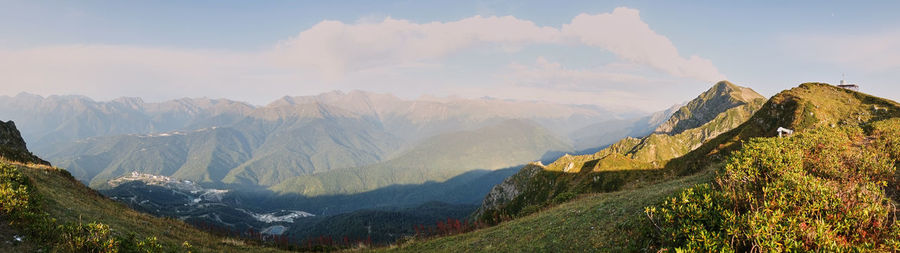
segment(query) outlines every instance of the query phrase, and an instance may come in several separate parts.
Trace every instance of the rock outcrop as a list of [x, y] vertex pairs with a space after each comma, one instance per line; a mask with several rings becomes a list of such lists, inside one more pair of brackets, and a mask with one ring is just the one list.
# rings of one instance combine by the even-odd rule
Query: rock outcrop
[[32, 154], [27, 148], [26, 144], [15, 124], [13, 121], [4, 122], [0, 121], [0, 157], [9, 160], [18, 162], [42, 164], [49, 165], [49, 163]]

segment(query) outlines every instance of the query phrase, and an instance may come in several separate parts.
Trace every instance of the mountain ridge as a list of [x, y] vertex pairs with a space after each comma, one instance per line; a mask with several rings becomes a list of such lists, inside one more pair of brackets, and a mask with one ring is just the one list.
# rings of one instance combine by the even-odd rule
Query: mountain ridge
[[[738, 86], [726, 81], [722, 81], [715, 84], [709, 89], [673, 113], [666, 122], [672, 130], [658, 131], [642, 138], [627, 137], [593, 154], [574, 156], [566, 155], [547, 165], [539, 164], [528, 164], [521, 172], [529, 176], [513, 176], [496, 187], [486, 197], [474, 216], [490, 223], [498, 222], [501, 216], [516, 215], [527, 206], [538, 206], [547, 205], [541, 201], [549, 201], [567, 192], [579, 193], [586, 191], [610, 191], [622, 187], [621, 183], [629, 181], [633, 176], [642, 177], [640, 171], [649, 171], [655, 168], [665, 167], [669, 160], [682, 156], [700, 147], [703, 143], [735, 128], [742, 124], [761, 108], [766, 100], [751, 89]], [[596, 178], [585, 181], [590, 174], [604, 171], [623, 171], [622, 178], [612, 177], [609, 182]], [[542, 174], [558, 172], [571, 175], [559, 177]], [[695, 122], [699, 119], [709, 119], [701, 124]], [[679, 129], [691, 125], [698, 126], [688, 129]], [[558, 177], [563, 183], [556, 182]], [[541, 195], [537, 199], [534, 195]]]
[[[899, 228], [890, 215], [897, 212], [897, 180], [881, 182], [876, 186], [866, 180], [859, 184], [881, 197], [861, 203], [839, 198], [829, 205], [836, 205], [839, 215], [819, 216], [823, 211], [821, 203], [809, 203], [832, 195], [821, 193], [840, 189], [845, 184], [820, 180], [841, 181], [852, 184], [856, 174], [873, 175], [886, 173], [889, 178], [895, 172], [877, 170], [886, 166], [896, 170], [896, 160], [883, 164], [857, 166], [867, 155], [855, 154], [833, 160], [811, 160], [812, 166], [806, 169], [804, 161], [790, 160], [781, 156], [798, 157], [797, 152], [815, 157], [821, 155], [815, 149], [843, 150], [820, 142], [835, 138], [851, 142], [851, 147], [845, 151], [870, 152], [865, 145], [885, 145], [892, 153], [882, 159], [898, 157], [896, 132], [900, 129], [900, 103], [822, 83], [806, 83], [776, 94], [740, 126], [721, 134], [685, 155], [671, 160], [660, 170], [642, 172], [645, 176], [617, 178], [630, 181], [630, 186], [613, 189], [592, 189], [592, 193], [553, 199], [554, 203], [563, 204], [534, 208], [520, 207], [521, 212], [494, 227], [463, 234], [409, 243], [386, 251], [411, 252], [448, 249], [464, 251], [481, 251], [501, 248], [516, 251], [536, 251], [550, 249], [580, 250], [599, 247], [616, 251], [646, 251], [679, 250], [695, 251], [762, 250], [854, 250], [889, 251], [896, 248]], [[782, 186], [769, 192], [777, 195], [768, 200], [762, 193], [745, 195], [751, 199], [760, 199], [759, 208], [768, 212], [743, 214], [771, 218], [771, 222], [747, 225], [742, 215], [747, 207], [724, 205], [730, 198], [720, 199], [717, 194], [729, 194], [733, 189], [712, 189], [708, 186], [718, 184], [721, 180], [737, 180], [751, 184], [755, 182], [768, 183], [766, 187], [749, 187], [744, 189], [757, 191]], [[868, 222], [836, 218], [847, 213], [839, 210], [868, 208], [876, 205], [889, 207], [878, 213], [885, 219], [874, 232]], [[808, 187], [805, 183], [793, 181], [785, 183], [776, 180], [797, 180], [796, 171], [782, 172], [779, 165], [811, 170], [808, 175], [819, 179], [798, 178], [817, 184], [826, 184], [834, 188]], [[543, 165], [535, 162], [527, 172], [553, 179], [568, 179], [571, 173], [556, 172], [552, 174], [543, 173]], [[802, 231], [813, 223], [802, 219], [796, 210], [803, 210], [813, 217], [822, 217], [817, 222], [825, 225], [810, 231], [815, 238]], [[793, 143], [812, 150], [761, 149], [761, 144]], [[592, 179], [616, 176], [618, 172], [606, 171], [587, 175], [580, 178]], [[790, 200], [801, 204], [784, 211], [775, 204]], [[775, 130], [780, 127], [794, 129], [793, 135], [780, 138]], [[852, 227], [871, 228], [867, 231], [835, 229], [834, 223]], [[761, 166], [756, 169], [736, 170], [735, 163]], [[759, 240], [756, 232], [743, 232], [747, 229], [756, 229], [765, 235], [766, 240]], [[566, 191], [575, 185], [557, 184], [556, 190]], [[732, 233], [728, 225], [740, 222], [745, 225], [733, 225], [742, 231]], [[768, 171], [769, 175], [745, 176], [739, 173], [764, 173]], [[835, 238], [854, 238], [830, 245]], [[765, 161], [749, 159], [747, 155], [759, 157]], [[833, 174], [835, 169], [851, 174]], [[852, 164], [846, 167], [834, 165], [848, 163]], [[766, 230], [778, 225], [780, 230]], [[512, 177], [535, 177], [518, 174]], [[536, 231], [535, 226], [549, 229]], [[827, 168], [828, 172], [821, 171], [818, 167]], [[888, 144], [877, 144], [887, 139]], [[746, 151], [747, 142], [752, 142]]]
[[[177, 177], [206, 183], [230, 185], [235, 187], [258, 186], [273, 186], [288, 178], [337, 169], [365, 166], [385, 161], [413, 148], [429, 137], [491, 126], [510, 119], [531, 120], [548, 129], [565, 142], [575, 142], [582, 148], [604, 146], [608, 141], [622, 136], [642, 134], [658, 122], [639, 118], [624, 119], [595, 107], [486, 99], [404, 100], [391, 95], [359, 91], [325, 93], [314, 96], [284, 97], [265, 106], [256, 107], [227, 100], [203, 99], [181, 99], [158, 103], [145, 103], [139, 98], [122, 98], [103, 103], [93, 101], [86, 97], [72, 96], [65, 99], [55, 97], [23, 96], [37, 104], [44, 101], [58, 107], [65, 101], [79, 101], [92, 113], [106, 116], [86, 116], [82, 113], [72, 113], [83, 118], [84, 128], [103, 123], [103, 118], [121, 114], [138, 124], [83, 134], [100, 136], [82, 138], [39, 149], [52, 161], [71, 170], [73, 175], [94, 187], [99, 187], [107, 180], [135, 171]], [[594, 123], [616, 121], [596, 132], [596, 136], [582, 139], [567, 133]], [[61, 140], [71, 137], [74, 131], [47, 134]], [[33, 120], [44, 114], [38, 112], [31, 118], [33, 124], [58, 122]], [[149, 118], [141, 112], [151, 109], [159, 114]], [[64, 120], [62, 127], [67, 128], [75, 122]], [[14, 103], [0, 97], [0, 104]], [[96, 111], [90, 108], [114, 108]], [[517, 147], [503, 147], [512, 152]], [[108, 126], [119, 126], [114, 121]]]
[[708, 122], [714, 117], [728, 109], [745, 104], [750, 103], [758, 99], [763, 99], [765, 98], [751, 89], [746, 87], [740, 87], [728, 81], [720, 81], [711, 88], [703, 93], [680, 108], [665, 122], [655, 129], [654, 133], [663, 133], [671, 135], [677, 134], [687, 129], [695, 128]]

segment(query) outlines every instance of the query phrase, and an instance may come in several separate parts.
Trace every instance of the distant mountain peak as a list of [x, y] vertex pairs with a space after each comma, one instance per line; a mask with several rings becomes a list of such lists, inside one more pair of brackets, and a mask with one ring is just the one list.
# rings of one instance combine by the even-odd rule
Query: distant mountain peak
[[736, 85], [728, 81], [720, 81], [691, 101], [674, 112], [669, 119], [658, 127], [654, 132], [673, 135], [683, 132], [685, 130], [700, 126], [713, 119], [721, 113], [738, 106], [750, 103], [755, 100], [764, 99], [766, 98], [749, 88]]

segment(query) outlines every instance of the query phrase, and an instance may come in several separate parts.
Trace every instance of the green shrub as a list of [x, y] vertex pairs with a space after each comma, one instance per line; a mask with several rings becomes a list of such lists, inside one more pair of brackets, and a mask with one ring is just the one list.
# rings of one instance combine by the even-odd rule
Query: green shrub
[[99, 223], [90, 223], [88, 224], [74, 224], [60, 225], [57, 229], [60, 233], [60, 237], [58, 241], [57, 249], [66, 252], [118, 252], [120, 242], [110, 234], [110, 230], [109, 226]]
[[[39, 198], [30, 180], [20, 172], [16, 166], [0, 162], [0, 214], [9, 217], [10, 223], [15, 228], [27, 233], [29, 239], [37, 245], [42, 245], [46, 247], [55, 247], [50, 251], [69, 252], [163, 252], [163, 247], [158, 241], [156, 237], [151, 237], [138, 241], [133, 233], [123, 237], [113, 233], [109, 226], [98, 222], [57, 225], [57, 221], [38, 207], [36, 199]], [[181, 250], [190, 252], [191, 245], [185, 242], [182, 246]]]
[[553, 203], [558, 204], [566, 202], [573, 199], [577, 196], [575, 193], [571, 192], [566, 192], [559, 194], [553, 198]]
[[31, 210], [30, 188], [30, 184], [26, 177], [18, 172], [14, 166], [4, 163], [0, 165], [0, 212], [5, 215], [17, 215]]
[[663, 247], [692, 251], [878, 251], [897, 249], [899, 228], [893, 216], [898, 210], [892, 203], [890, 194], [896, 193], [898, 182], [896, 166], [900, 144], [898, 135], [900, 124], [893, 120], [874, 124], [868, 136], [860, 127], [824, 128], [798, 134], [790, 138], [758, 138], [745, 143], [741, 150], [731, 154], [714, 183], [695, 186], [655, 207], [647, 207], [646, 213], [657, 229], [657, 239]]

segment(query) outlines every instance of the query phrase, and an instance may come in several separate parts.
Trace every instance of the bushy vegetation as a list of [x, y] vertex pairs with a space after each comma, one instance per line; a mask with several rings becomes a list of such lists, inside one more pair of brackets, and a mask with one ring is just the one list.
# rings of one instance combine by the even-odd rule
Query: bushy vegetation
[[646, 212], [655, 226], [657, 239], [663, 248], [691, 251], [775, 251], [895, 251], [900, 249], [900, 224], [896, 220], [899, 184], [897, 162], [900, 157], [900, 120], [892, 119], [863, 126], [822, 127], [787, 138], [755, 138], [744, 144], [742, 148], [730, 156], [714, 181], [687, 189], [665, 201], [662, 205], [647, 207]]
[[156, 237], [150, 237], [143, 240], [135, 240], [133, 236], [127, 237], [112, 234], [108, 225], [94, 222], [88, 224], [76, 223], [58, 224], [57, 220], [39, 208], [37, 199], [41, 197], [37, 195], [30, 180], [13, 165], [5, 163], [0, 163], [0, 215], [4, 216], [12, 226], [26, 233], [26, 239], [34, 244], [66, 252], [160, 252], [163, 247], [156, 242]]

